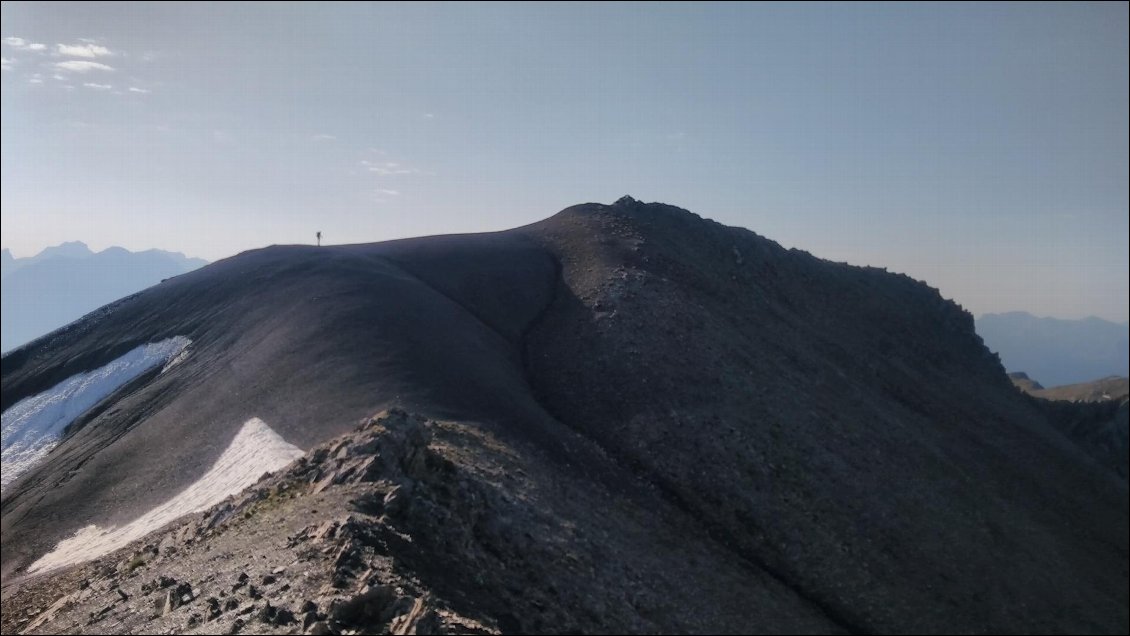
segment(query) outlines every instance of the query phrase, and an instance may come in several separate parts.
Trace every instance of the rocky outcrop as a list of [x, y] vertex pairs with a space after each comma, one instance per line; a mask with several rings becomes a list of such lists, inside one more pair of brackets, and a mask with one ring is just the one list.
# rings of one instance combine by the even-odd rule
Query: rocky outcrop
[[[5, 600], [4, 633], [99, 632], [132, 633], [159, 631], [218, 633], [477, 633], [650, 631], [667, 624], [705, 632], [712, 626], [740, 627], [746, 618], [736, 609], [700, 606], [700, 599], [759, 598], [775, 602], [783, 614], [771, 619], [778, 628], [839, 632], [828, 619], [808, 616], [807, 604], [767, 577], [727, 564], [725, 550], [658, 549], [676, 537], [658, 519], [606, 492], [579, 504], [602, 503], [585, 514], [562, 515], [583, 492], [567, 478], [557, 483], [539, 466], [523, 461], [509, 448], [472, 427], [392, 411], [365, 421], [356, 431], [314, 449], [283, 472], [266, 478], [248, 491], [109, 557], [46, 580], [27, 582]], [[700, 561], [691, 580], [669, 565], [671, 557]], [[607, 516], [613, 511], [641, 516], [636, 523]], [[66, 585], [80, 589], [54, 598]]]
[[[38, 631], [145, 632], [158, 626], [186, 632], [227, 633], [277, 631], [315, 633], [434, 633], [447, 631], [491, 633], [496, 630], [459, 616], [415, 582], [396, 574], [396, 552], [386, 549], [389, 538], [419, 536], [446, 527], [422, 513], [409, 515], [410, 508], [426, 506], [424, 493], [446, 483], [442, 475], [452, 470], [428, 445], [427, 421], [396, 411], [367, 422], [359, 431], [317, 448], [280, 474], [264, 479], [252, 489], [192, 519], [150, 537], [151, 541], [70, 573], [67, 579], [77, 582], [78, 591], [61, 596], [42, 611], [33, 606], [51, 590], [28, 586], [5, 602], [4, 633]], [[290, 535], [275, 527], [257, 525], [266, 516], [287, 516], [311, 498], [344, 505], [338, 517], [307, 525]], [[222, 544], [226, 548], [223, 559], [210, 558], [209, 553]], [[183, 580], [162, 573], [149, 579], [150, 573], [178, 571]], [[448, 534], [461, 530], [460, 524], [450, 523]], [[250, 527], [256, 527], [255, 538], [245, 536]]]
[[1019, 388], [1027, 393], [1043, 390], [1045, 388], [1039, 382], [1031, 378], [1025, 372], [1014, 372], [1008, 374], [1009, 379]]

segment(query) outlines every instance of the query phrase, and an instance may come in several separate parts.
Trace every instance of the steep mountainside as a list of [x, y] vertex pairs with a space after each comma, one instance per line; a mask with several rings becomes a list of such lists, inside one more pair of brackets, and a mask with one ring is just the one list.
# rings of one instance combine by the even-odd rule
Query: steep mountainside
[[206, 264], [204, 260], [187, 258], [182, 254], [157, 250], [131, 252], [115, 246], [94, 254], [82, 242], [69, 242], [45, 250], [33, 257], [15, 259], [4, 249], [0, 339], [0, 350], [7, 351], [62, 326], [107, 303], [155, 284], [165, 278], [178, 275]]
[[1125, 482], [1130, 472], [1130, 403], [1125, 396], [1120, 399], [1077, 403], [1039, 399], [1035, 405], [1047, 414], [1050, 422], [1100, 463], [1120, 476]]
[[[927, 286], [902, 275], [832, 263], [672, 207], [623, 199], [614, 205], [584, 204], [515, 231], [335, 247], [274, 247], [240, 255], [168, 280], [2, 358], [3, 409], [150, 343], [181, 337], [190, 341], [185, 358], [124, 385], [68, 427], [57, 447], [5, 490], [1, 504], [5, 632], [24, 609], [55, 607], [34, 630], [103, 631], [293, 629], [280, 606], [316, 630], [408, 629], [503, 631], [1125, 632], [1128, 625], [1127, 482], [1079, 447], [1038, 404], [1018, 392], [974, 331], [972, 317]], [[249, 492], [93, 562], [28, 577], [47, 552], [57, 564], [77, 543], [59, 543], [87, 525], [123, 528], [189, 491], [224, 464], [252, 418], [308, 454]], [[257, 576], [287, 581], [249, 594], [239, 572]], [[176, 578], [176, 608], [166, 603], [159, 576]]]
[[1090, 382], [1046, 388], [1021, 373], [1008, 374], [1016, 387], [1038, 400], [1034, 404], [1046, 413], [1053, 425], [1099, 461], [1125, 479], [1130, 473], [1130, 417], [1128, 413], [1128, 394], [1130, 390], [1130, 381], [1124, 377], [1111, 376]]
[[1093, 317], [1080, 320], [1066, 320], [1036, 316], [1023, 312], [1010, 312], [1001, 314], [987, 314], [977, 319], [977, 330], [990, 350], [998, 353], [1008, 371], [1025, 372], [1045, 386], [1056, 386], [1086, 382], [1111, 375], [1130, 376], [1130, 325], [1114, 323]]

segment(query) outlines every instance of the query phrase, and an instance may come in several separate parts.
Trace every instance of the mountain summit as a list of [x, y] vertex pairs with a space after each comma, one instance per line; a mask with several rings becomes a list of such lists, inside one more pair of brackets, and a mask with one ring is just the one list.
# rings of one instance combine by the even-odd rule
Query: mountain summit
[[[1017, 390], [975, 332], [972, 316], [923, 283], [883, 270], [832, 263], [674, 207], [624, 198], [609, 206], [588, 202], [516, 230], [331, 247], [278, 246], [247, 252], [160, 283], [4, 356], [0, 363], [5, 439], [35, 439], [17, 450], [27, 467], [3, 489], [0, 549], [5, 586], [3, 631], [163, 631], [294, 630], [541, 632], [1126, 632], [1128, 507], [1126, 479], [1092, 458], [1037, 403]], [[14, 623], [23, 611], [48, 609], [30, 628]], [[35, 404], [75, 405], [68, 417]]]

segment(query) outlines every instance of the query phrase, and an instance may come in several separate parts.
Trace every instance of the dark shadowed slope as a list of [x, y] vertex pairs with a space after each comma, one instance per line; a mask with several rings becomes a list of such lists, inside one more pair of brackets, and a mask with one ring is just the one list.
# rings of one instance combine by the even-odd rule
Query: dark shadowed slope
[[4, 249], [0, 337], [0, 350], [7, 351], [64, 325], [107, 303], [155, 284], [166, 278], [188, 272], [207, 263], [201, 259], [187, 258], [182, 254], [158, 250], [131, 252], [119, 247], [112, 247], [97, 253], [91, 251], [82, 242], [70, 242], [46, 249], [34, 257], [13, 259], [8, 251]]
[[[567, 605], [578, 628], [647, 631], [1125, 631], [1127, 627], [1127, 485], [1054, 427], [1048, 415], [1012, 387], [999, 362], [974, 333], [972, 317], [925, 285], [900, 275], [828, 262], [673, 207], [624, 199], [614, 205], [578, 205], [537, 224], [502, 233], [443, 237], [331, 248], [279, 247], [243, 254], [166, 282], [3, 359], [3, 407], [144, 343], [181, 334], [193, 340], [188, 358], [168, 372], [121, 394], [5, 493], [3, 506], [3, 572], [9, 578], [80, 526], [126, 523], [201, 476], [248, 417], [259, 416], [287, 440], [306, 449], [353, 428], [357, 420], [393, 404], [459, 425], [490, 444], [448, 445], [445, 456], [462, 478], [427, 495], [428, 510], [467, 532], [404, 566], [477, 621], [558, 631], [570, 626], [548, 620]], [[507, 493], [507, 471], [515, 488], [494, 505], [480, 506], [482, 483]], [[593, 593], [552, 601], [589, 579]], [[499, 544], [495, 527], [515, 527], [529, 527]], [[401, 528], [427, 546], [431, 530]], [[646, 555], [668, 552], [661, 571]], [[511, 611], [483, 599], [512, 599]], [[631, 597], [603, 593], [630, 588]]]
[[[1014, 391], [999, 365], [974, 333], [972, 317], [921, 283], [875, 269], [847, 267], [788, 250], [749, 232], [720, 226], [668, 206], [626, 204], [571, 208], [545, 226], [563, 264], [563, 290], [531, 344], [533, 373], [542, 401], [555, 416], [590, 435], [623, 464], [633, 466], [744, 557], [777, 572], [855, 630], [975, 630], [978, 624], [1004, 629], [1046, 629], [1060, 621], [1065, 600], [1087, 604], [1106, 596], [1108, 617], [1126, 621], [1126, 549], [1126, 489], [1094, 468]], [[1091, 571], [1097, 578], [1067, 591], [1055, 571]], [[1104, 519], [1093, 532], [1074, 525], [1097, 515]], [[1116, 559], [1120, 566], [1102, 565], [1101, 553]], [[1025, 610], [1007, 599], [1025, 598]]]
[[1033, 403], [1040, 409], [1047, 413], [1052, 424], [1099, 461], [1125, 479], [1130, 471], [1130, 417], [1128, 413], [1128, 396], [1130, 385], [1128, 378], [1113, 376], [1085, 383], [1045, 388], [1021, 372], [1008, 374], [1015, 386], [1034, 398], [1039, 398]]

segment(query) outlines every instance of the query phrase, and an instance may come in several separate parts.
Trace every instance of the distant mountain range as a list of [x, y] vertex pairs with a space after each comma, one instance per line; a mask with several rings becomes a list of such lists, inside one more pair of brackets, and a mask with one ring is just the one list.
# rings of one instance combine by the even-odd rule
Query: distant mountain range
[[111, 247], [96, 253], [82, 242], [74, 241], [47, 248], [35, 256], [15, 259], [6, 247], [2, 252], [2, 310], [0, 334], [0, 350], [6, 352], [79, 318], [103, 305], [146, 288], [166, 278], [188, 272], [208, 263], [204, 259], [188, 258], [184, 254], [153, 249], [134, 253], [119, 247]]
[[989, 349], [999, 354], [1003, 364], [1009, 372], [1024, 372], [1033, 380], [1046, 387], [1083, 383], [1113, 375], [1122, 376], [1130, 375], [1130, 356], [1127, 349], [1130, 344], [1130, 326], [1126, 323], [1119, 324], [1093, 317], [1076, 320], [1037, 317], [1025, 312], [1009, 312], [1000, 314], [985, 314], [976, 321], [976, 329]]

